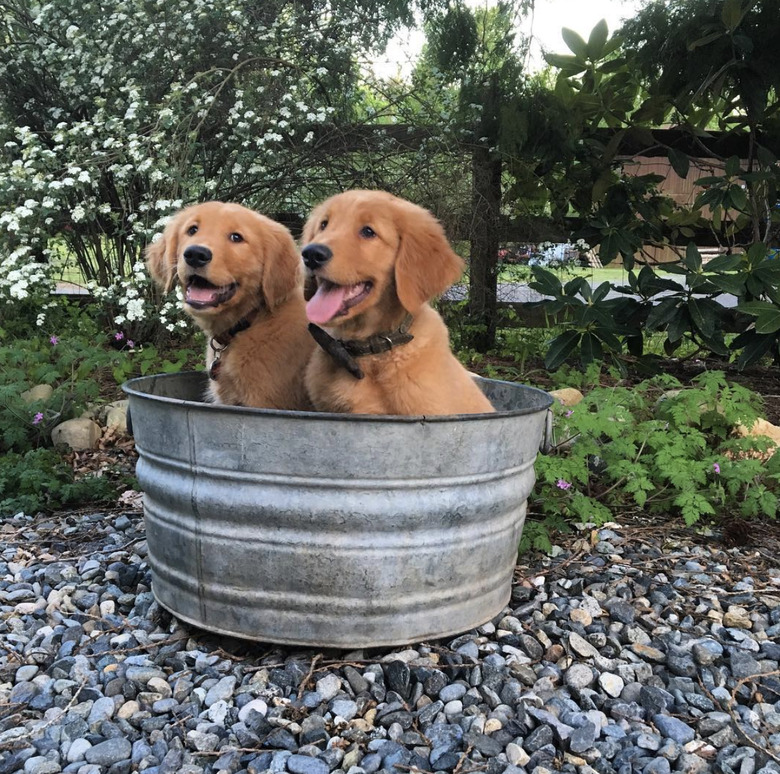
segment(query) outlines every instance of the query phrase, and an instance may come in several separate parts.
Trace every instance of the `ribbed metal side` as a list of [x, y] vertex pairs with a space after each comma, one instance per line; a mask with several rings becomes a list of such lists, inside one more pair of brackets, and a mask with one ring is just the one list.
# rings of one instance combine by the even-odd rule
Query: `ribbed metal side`
[[154, 593], [162, 605], [184, 620], [223, 634], [272, 642], [349, 648], [401, 644], [463, 632], [496, 616], [508, 600], [527, 498], [534, 483], [533, 465], [551, 398], [541, 391], [503, 382], [480, 381], [499, 413], [455, 418], [395, 418], [270, 411], [209, 405], [196, 401], [204, 386], [200, 373], [137, 378], [126, 385], [139, 457], [137, 474], [145, 495], [145, 515]]

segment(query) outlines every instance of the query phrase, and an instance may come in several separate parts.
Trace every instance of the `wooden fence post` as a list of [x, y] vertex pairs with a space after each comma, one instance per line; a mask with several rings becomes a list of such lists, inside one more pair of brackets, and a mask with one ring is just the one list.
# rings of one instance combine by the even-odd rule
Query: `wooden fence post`
[[502, 164], [500, 155], [496, 150], [499, 132], [499, 86], [496, 74], [492, 74], [482, 106], [482, 117], [477, 129], [472, 155], [472, 216], [470, 240], [469, 291], [468, 312], [473, 331], [469, 338], [470, 345], [478, 351], [484, 352], [494, 347], [497, 325], [497, 270], [501, 223], [500, 210], [502, 194], [501, 187]]

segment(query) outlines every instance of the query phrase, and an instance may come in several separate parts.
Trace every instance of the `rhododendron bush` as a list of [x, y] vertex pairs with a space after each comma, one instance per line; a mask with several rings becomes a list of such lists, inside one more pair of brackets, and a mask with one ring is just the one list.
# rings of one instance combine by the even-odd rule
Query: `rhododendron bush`
[[[310, 202], [315, 181], [304, 173], [315, 163], [317, 136], [336, 121], [349, 121], [359, 97], [357, 57], [386, 38], [394, 23], [409, 17], [406, 3], [295, 4], [278, 0], [84, 0], [53, 0], [44, 4], [2, 0], [0, 10], [0, 304], [36, 303], [39, 326], [45, 319], [53, 282], [60, 277], [82, 280], [110, 308], [118, 326], [141, 322], [152, 291], [142, 264], [142, 249], [175, 210], [187, 203], [210, 198], [239, 201], [269, 213], [305, 210], [300, 201]], [[174, 328], [176, 301], [161, 310], [165, 325]]]

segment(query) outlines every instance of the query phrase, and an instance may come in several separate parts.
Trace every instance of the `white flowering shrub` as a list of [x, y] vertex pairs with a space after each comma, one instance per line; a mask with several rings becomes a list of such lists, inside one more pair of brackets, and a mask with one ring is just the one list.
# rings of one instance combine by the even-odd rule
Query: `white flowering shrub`
[[[306, 171], [317, 167], [314, 146], [331, 125], [351, 121], [361, 100], [354, 54], [387, 35], [392, 22], [408, 15], [409, 3], [294, 3], [281, 0], [81, 0], [52, 0], [42, 3], [3, 3], [0, 7], [0, 305], [35, 299], [39, 325], [56, 276], [82, 279], [113, 316], [116, 326], [143, 326], [153, 292], [142, 263], [142, 249], [182, 205], [207, 198], [238, 201], [268, 213], [306, 209], [320, 193], [322, 182]], [[178, 304], [174, 298], [162, 311], [165, 327], [176, 329]]]

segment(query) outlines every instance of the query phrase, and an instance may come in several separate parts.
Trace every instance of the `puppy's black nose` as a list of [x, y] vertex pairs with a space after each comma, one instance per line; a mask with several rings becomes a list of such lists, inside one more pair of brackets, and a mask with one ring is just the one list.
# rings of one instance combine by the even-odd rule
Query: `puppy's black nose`
[[204, 266], [212, 260], [212, 253], [210, 249], [204, 246], [196, 245], [191, 245], [186, 248], [183, 253], [184, 259], [189, 266], [193, 268], [198, 268]]
[[303, 261], [307, 268], [314, 270], [319, 268], [329, 261], [333, 256], [331, 249], [327, 245], [316, 243], [311, 243], [302, 249], [302, 255]]

